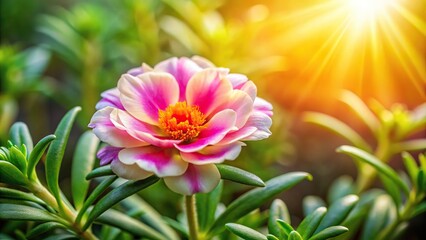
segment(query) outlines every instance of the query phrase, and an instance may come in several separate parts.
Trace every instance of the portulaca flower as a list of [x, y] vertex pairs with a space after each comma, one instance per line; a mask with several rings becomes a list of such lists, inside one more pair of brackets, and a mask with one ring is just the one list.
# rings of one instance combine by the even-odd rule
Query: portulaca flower
[[236, 159], [244, 145], [243, 141], [266, 139], [271, 133], [269, 129], [271, 125], [272, 107], [270, 103], [256, 96], [256, 86], [242, 74], [229, 73], [228, 69], [216, 67], [205, 59], [195, 57], [191, 59], [185, 58], [173, 58], [165, 60], [152, 68], [144, 64], [140, 67], [132, 69], [127, 73], [122, 75], [118, 82], [118, 86], [101, 94], [102, 98], [96, 106], [97, 111], [92, 118], [89, 126], [100, 140], [108, 144], [97, 153], [102, 165], [110, 164], [114, 173], [126, 179], [144, 179], [154, 174], [162, 178], [170, 189], [178, 193], [189, 195], [200, 192], [210, 192], [218, 183], [221, 175], [214, 164]]

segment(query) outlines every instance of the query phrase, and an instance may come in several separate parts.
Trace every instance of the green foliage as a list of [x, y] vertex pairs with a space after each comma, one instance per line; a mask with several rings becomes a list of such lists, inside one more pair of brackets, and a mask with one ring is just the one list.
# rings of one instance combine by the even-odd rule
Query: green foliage
[[[285, 240], [298, 239], [298, 240], [327, 239], [341, 235], [347, 232], [349, 229], [341, 225], [351, 211], [358, 200], [357, 196], [353, 195], [349, 195], [331, 205], [328, 211], [326, 207], [319, 207], [305, 217], [297, 228], [292, 226], [285, 206], [280, 200], [275, 200], [271, 206], [270, 211], [270, 220], [268, 223], [269, 234], [266, 236], [246, 226], [238, 224], [225, 224], [229, 231], [244, 239], [281, 239]], [[280, 215], [284, 217], [284, 219], [277, 218], [275, 217]]]
[[125, 198], [134, 194], [139, 191], [148, 187], [153, 184], [159, 180], [159, 178], [155, 176], [152, 176], [146, 179], [135, 181], [129, 181], [121, 185], [120, 187], [116, 188], [106, 195], [101, 199], [99, 201], [90, 212], [90, 213], [84, 226], [83, 227], [84, 230], [88, 228], [93, 221], [99, 216], [117, 203]]
[[[85, 180], [85, 175], [91, 172], [95, 162], [95, 152], [98, 147], [99, 141], [92, 133], [88, 132], [82, 135], [77, 144], [73, 160], [72, 177], [72, 194], [75, 205], [71, 205], [62, 192], [59, 185], [59, 171], [61, 167], [65, 149], [71, 130], [73, 122], [80, 108], [74, 108], [64, 116], [57, 128], [54, 135], [49, 135], [43, 138], [37, 143], [32, 151], [32, 139], [26, 125], [21, 123], [12, 126], [10, 132], [12, 141], [9, 141], [8, 146], [0, 146], [0, 182], [19, 187], [15, 189], [7, 187], [0, 187], [0, 219], [5, 220], [34, 221], [41, 224], [31, 224], [27, 229], [27, 234], [19, 232], [22, 238], [36, 238], [40, 236], [45, 236], [45, 238], [63, 239], [79, 237], [86, 239], [94, 239], [95, 237], [89, 228], [96, 219], [107, 225], [112, 225], [120, 229], [142, 237], [148, 237], [154, 239], [176, 239], [175, 234], [171, 233], [152, 208], [150, 211], [151, 220], [155, 219], [152, 223], [161, 223], [163, 227], [153, 228], [110, 208], [121, 200], [158, 181], [157, 176], [134, 182], [130, 181], [110, 191], [105, 197], [101, 197], [103, 193], [118, 177], [112, 176], [100, 183], [86, 200], [87, 193], [90, 182]], [[47, 172], [46, 179], [50, 189], [40, 183], [35, 167], [43, 156], [47, 157], [45, 163]], [[99, 201], [95, 207], [91, 207], [95, 201]], [[98, 173], [92, 177], [99, 177]], [[52, 231], [56, 228], [60, 231]]]
[[66, 146], [74, 120], [77, 114], [80, 111], [81, 107], [76, 107], [68, 112], [61, 121], [58, 126], [55, 132], [56, 139], [52, 141], [52, 143], [47, 153], [46, 160], [45, 171], [46, 169], [46, 178], [49, 189], [53, 194], [60, 207], [62, 203], [60, 191], [59, 186], [59, 178], [60, 168], [64, 154]]
[[113, 226], [126, 231], [130, 233], [135, 236], [148, 238], [151, 239], [162, 240], [167, 238], [155, 230], [148, 226], [143, 223], [120, 212], [112, 209], [108, 209], [97, 218], [97, 222], [108, 225]]
[[[309, 113], [305, 116], [307, 121], [324, 127], [346, 138], [353, 146], [340, 146], [337, 151], [350, 156], [358, 163], [359, 170], [356, 182], [347, 177], [337, 179], [329, 190], [328, 200], [332, 203], [337, 202], [346, 195], [356, 193], [360, 195], [360, 200], [356, 205], [342, 225], [348, 227], [351, 231], [335, 239], [346, 239], [352, 237], [357, 231], [361, 232], [361, 239], [390, 239], [397, 238], [406, 227], [409, 220], [420, 213], [425, 211], [423, 205], [425, 195], [424, 154], [419, 154], [419, 165], [413, 156], [405, 151], [426, 151], [426, 139], [406, 139], [411, 135], [426, 128], [426, 104], [421, 105], [410, 112], [404, 106], [396, 104], [389, 109], [385, 108], [377, 102], [373, 102], [370, 108], [365, 104], [353, 93], [346, 91], [341, 95], [341, 101], [348, 105], [352, 110], [370, 130], [376, 139], [376, 146], [365, 146], [365, 142], [355, 131], [345, 124], [334, 118], [320, 113]], [[400, 174], [387, 164], [393, 155], [401, 155], [408, 175], [408, 179]], [[385, 191], [368, 190], [377, 174], [378, 175]], [[334, 128], [333, 123], [341, 127]]]
[[92, 170], [91, 172], [87, 174], [86, 179], [86, 180], [90, 180], [97, 177], [101, 177], [105, 176], [114, 175], [114, 174], [111, 169], [110, 165], [105, 165]]
[[283, 201], [279, 199], [275, 199], [272, 203], [270, 209], [268, 221], [268, 230], [270, 234], [275, 236], [279, 238], [283, 238], [284, 234], [281, 229], [275, 222], [279, 219], [285, 222], [290, 223], [290, 217], [289, 212], [286, 205]]
[[228, 223], [227, 225], [226, 223], [226, 228], [233, 233], [238, 236], [244, 239], [251, 240], [267, 240], [267, 237], [260, 233], [252, 229], [242, 225], [233, 223]]
[[0, 203], [0, 219], [18, 220], [33, 221], [43, 221], [62, 222], [60, 218], [52, 214], [45, 210], [33, 207], [26, 206], [15, 204], [4, 203]]
[[82, 206], [86, 197], [89, 186], [89, 182], [84, 177], [90, 172], [94, 165], [96, 157], [96, 153], [99, 143], [99, 139], [91, 132], [85, 132], [80, 138], [76, 147], [72, 164], [71, 180], [72, 192], [75, 207], [79, 210]]
[[48, 135], [39, 141], [34, 148], [29, 157], [28, 163], [27, 174], [26, 174], [28, 178], [33, 178], [33, 177], [35, 173], [35, 168], [38, 163], [49, 145], [56, 137], [55, 135]]
[[[216, 212], [221, 199], [222, 192], [223, 186], [223, 182], [221, 181], [217, 187], [210, 193], [198, 194], [196, 196], [196, 200], [197, 214], [200, 230], [203, 231], [208, 230], [208, 228], [213, 222], [215, 218]], [[222, 177], [223, 179], [223, 174]]]
[[51, 231], [55, 229], [62, 228], [66, 228], [65, 226], [59, 223], [53, 222], [47, 222], [45, 223], [39, 224], [39, 225], [30, 230], [26, 236], [29, 239], [33, 239], [41, 235]]
[[266, 185], [265, 184], [260, 178], [255, 175], [251, 173], [235, 167], [223, 164], [218, 164], [216, 165], [221, 175], [221, 178], [224, 179], [244, 184], [249, 185], [260, 187], [264, 187]]
[[212, 235], [216, 234], [223, 230], [223, 226], [227, 223], [232, 222], [240, 218], [246, 214], [259, 207], [265, 202], [269, 200], [279, 193], [288, 189], [292, 187], [300, 182], [305, 179], [311, 179], [311, 177], [308, 173], [300, 172], [293, 172], [276, 177], [266, 182], [266, 186], [263, 188], [254, 189], [244, 194], [232, 202], [226, 209], [223, 213], [219, 215], [209, 230], [209, 234]]

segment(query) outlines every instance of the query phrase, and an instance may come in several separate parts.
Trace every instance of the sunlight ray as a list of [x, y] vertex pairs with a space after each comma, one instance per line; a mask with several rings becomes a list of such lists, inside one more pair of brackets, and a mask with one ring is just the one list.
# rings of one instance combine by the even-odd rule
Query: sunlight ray
[[426, 80], [426, 72], [424, 69], [424, 61], [420, 55], [413, 49], [408, 40], [401, 31], [395, 26], [396, 24], [392, 18], [387, 15], [383, 19], [385, 25], [384, 28], [388, 32], [383, 36], [387, 37], [393, 52], [397, 55], [399, 62], [406, 73], [409, 79], [421, 95], [425, 95], [424, 85], [420, 82]]

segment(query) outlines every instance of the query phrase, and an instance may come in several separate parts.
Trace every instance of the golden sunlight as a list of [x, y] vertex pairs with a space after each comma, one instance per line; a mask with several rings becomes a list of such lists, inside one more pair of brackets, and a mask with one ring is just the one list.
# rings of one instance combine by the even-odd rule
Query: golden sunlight
[[[268, 80], [271, 87], [267, 89], [281, 102], [289, 107], [297, 109], [304, 109], [317, 106], [322, 104], [326, 107], [337, 99], [341, 89], [347, 89], [359, 94], [365, 101], [373, 97], [386, 105], [396, 102], [403, 102], [410, 106], [416, 105], [426, 101], [426, 21], [424, 13], [426, 1], [392, 0], [328, 0], [324, 1], [310, 0], [308, 4], [302, 2], [291, 5], [282, 5], [278, 12], [273, 5], [271, 8], [276, 11], [269, 13], [277, 18], [270, 28], [269, 35], [275, 40], [274, 45], [282, 55], [288, 56], [289, 70], [279, 75], [273, 76]], [[286, 88], [277, 88], [277, 83]]]
[[356, 21], [364, 22], [369, 21], [374, 21], [374, 19], [378, 17], [382, 14], [384, 14], [387, 9], [395, 0], [349, 0], [348, 2], [347, 0], [347, 5], [352, 12], [354, 17]]

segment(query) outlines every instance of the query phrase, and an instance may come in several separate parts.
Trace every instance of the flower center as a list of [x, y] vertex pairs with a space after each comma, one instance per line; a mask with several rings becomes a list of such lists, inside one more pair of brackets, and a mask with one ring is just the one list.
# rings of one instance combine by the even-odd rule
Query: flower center
[[189, 141], [198, 136], [201, 130], [205, 128], [204, 124], [206, 120], [204, 115], [199, 110], [198, 106], [188, 106], [185, 100], [184, 102], [179, 102], [173, 105], [169, 105], [165, 110], [159, 110], [159, 124], [162, 129], [173, 139], [178, 140]]

